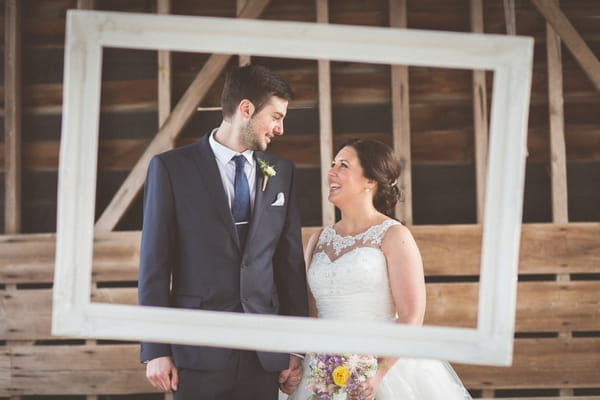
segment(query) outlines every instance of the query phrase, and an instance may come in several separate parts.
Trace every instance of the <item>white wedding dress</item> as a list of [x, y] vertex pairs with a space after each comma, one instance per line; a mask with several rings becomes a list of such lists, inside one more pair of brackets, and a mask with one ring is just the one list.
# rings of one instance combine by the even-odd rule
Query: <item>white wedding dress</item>
[[[315, 299], [320, 318], [335, 318], [339, 319], [395, 321], [395, 310], [388, 278], [386, 258], [380, 248], [383, 237], [390, 226], [400, 223], [394, 220], [387, 220], [382, 223], [371, 227], [363, 233], [353, 236], [339, 236], [331, 225], [324, 228], [317, 243], [307, 275], [308, 284]], [[400, 358], [386, 374], [377, 392], [376, 400], [439, 400], [472, 399], [448, 363], [436, 360]], [[298, 389], [287, 399], [292, 400], [309, 400], [312, 394], [306, 387], [306, 378], [310, 371], [307, 367], [310, 360], [304, 360], [304, 377]]]

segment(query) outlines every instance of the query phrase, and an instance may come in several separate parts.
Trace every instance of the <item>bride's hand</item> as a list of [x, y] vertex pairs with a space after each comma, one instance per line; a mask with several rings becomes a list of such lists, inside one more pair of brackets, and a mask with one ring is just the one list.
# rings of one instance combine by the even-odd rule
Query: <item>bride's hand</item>
[[374, 400], [379, 386], [384, 375], [383, 375], [382, 371], [378, 371], [375, 376], [367, 378], [362, 384], [362, 392], [360, 400]]

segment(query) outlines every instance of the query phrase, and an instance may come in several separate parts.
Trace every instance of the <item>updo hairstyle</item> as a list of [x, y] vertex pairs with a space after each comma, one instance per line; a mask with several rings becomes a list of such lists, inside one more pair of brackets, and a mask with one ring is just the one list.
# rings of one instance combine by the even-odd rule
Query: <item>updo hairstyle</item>
[[396, 203], [401, 199], [401, 192], [398, 183], [398, 178], [401, 172], [401, 165], [392, 148], [386, 144], [377, 140], [367, 139], [351, 139], [343, 144], [340, 148], [351, 147], [357, 152], [363, 171], [364, 178], [378, 182], [373, 201], [375, 208], [380, 212], [392, 218]]

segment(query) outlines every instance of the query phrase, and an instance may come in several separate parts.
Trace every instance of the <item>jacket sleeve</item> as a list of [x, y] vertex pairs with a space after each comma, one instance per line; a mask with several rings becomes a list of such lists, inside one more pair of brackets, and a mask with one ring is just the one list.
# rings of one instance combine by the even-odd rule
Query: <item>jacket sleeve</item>
[[[176, 241], [175, 218], [173, 192], [167, 169], [160, 158], [154, 157], [149, 166], [144, 192], [144, 202], [142, 236], [140, 250], [140, 261], [138, 281], [138, 300], [140, 305], [149, 306], [166, 307], [170, 306], [170, 284], [173, 267], [176, 262], [175, 258], [177, 253], [174, 248]], [[159, 343], [142, 343], [140, 357], [142, 362], [171, 354], [170, 345]]]
[[290, 181], [290, 187], [286, 219], [285, 225], [277, 246], [273, 261], [275, 278], [278, 290], [280, 303], [280, 315], [307, 316], [308, 312], [306, 281], [306, 271], [303, 252], [301, 229], [301, 221], [298, 207], [295, 177], [296, 173], [295, 167], [291, 164]]

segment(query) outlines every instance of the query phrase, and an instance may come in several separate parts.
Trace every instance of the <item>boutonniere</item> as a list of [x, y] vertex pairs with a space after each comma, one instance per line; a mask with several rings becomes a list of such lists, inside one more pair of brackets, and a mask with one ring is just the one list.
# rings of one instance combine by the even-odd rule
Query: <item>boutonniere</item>
[[264, 160], [260, 158], [255, 159], [257, 160], [259, 167], [263, 175], [262, 191], [265, 191], [267, 183], [269, 178], [276, 175], [276, 171], [273, 166], [268, 163]]

